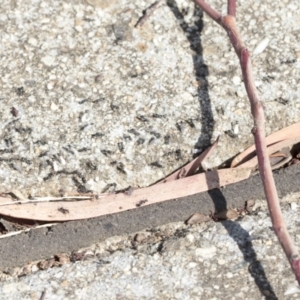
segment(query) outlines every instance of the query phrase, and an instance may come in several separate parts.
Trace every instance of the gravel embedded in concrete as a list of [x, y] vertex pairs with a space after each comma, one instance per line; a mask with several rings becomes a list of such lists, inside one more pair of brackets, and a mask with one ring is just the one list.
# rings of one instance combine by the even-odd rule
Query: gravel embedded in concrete
[[[146, 186], [165, 176], [191, 159], [194, 153], [202, 150], [220, 134], [220, 145], [208, 166], [219, 165], [252, 143], [251, 129], [252, 121], [237, 59], [223, 30], [205, 16], [203, 30], [201, 13], [195, 9], [192, 1], [163, 2], [141, 28], [134, 26], [151, 1], [111, 1], [89, 0], [90, 5], [83, 1], [3, 0], [0, 9], [1, 38], [0, 153], [0, 172], [1, 192], [16, 189], [33, 196], [57, 195], [61, 191], [73, 190], [101, 192], [106, 189], [120, 189], [129, 186]], [[253, 216], [247, 216], [237, 222], [210, 223], [187, 227], [182, 223], [170, 224], [149, 232], [140, 233], [133, 242], [135, 236], [115, 237], [88, 250], [95, 256], [87, 260], [39, 271], [36, 263], [29, 264], [24, 270], [8, 270], [0, 284], [0, 296], [11, 299], [38, 299], [46, 288], [46, 299], [258, 299], [265, 297], [271, 299], [273, 291], [279, 299], [299, 299], [299, 290], [280, 247], [270, 228], [270, 220], [264, 207]], [[257, 85], [261, 93], [267, 119], [267, 133], [273, 132], [299, 120], [300, 106], [299, 72], [300, 50], [300, 23], [299, 4], [297, 0], [260, 2], [252, 0], [242, 2], [238, 8], [238, 25], [253, 56], [253, 67]], [[299, 203], [282, 205], [293, 237], [299, 247]], [[225, 13], [225, 4], [215, 0], [209, 2]], [[17, 279], [16, 275], [23, 272], [24, 276]]]

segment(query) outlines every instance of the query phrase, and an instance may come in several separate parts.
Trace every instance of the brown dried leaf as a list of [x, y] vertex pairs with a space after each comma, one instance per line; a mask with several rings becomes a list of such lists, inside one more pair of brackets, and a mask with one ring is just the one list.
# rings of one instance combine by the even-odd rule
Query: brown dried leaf
[[94, 254], [89, 251], [78, 252], [74, 251], [71, 253], [70, 260], [72, 262], [80, 261], [82, 260], [86, 260], [90, 258], [94, 257]]
[[199, 167], [200, 166], [208, 159], [217, 146], [218, 145], [219, 137], [218, 137], [214, 143], [197, 157], [192, 161], [180, 169], [169, 176], [158, 182], [159, 183], [165, 183], [169, 181], [176, 180], [193, 175]]
[[233, 220], [238, 218], [239, 216], [238, 212], [235, 210], [230, 208], [230, 209], [225, 210], [218, 213], [213, 216], [219, 220], [226, 220], [228, 219]]
[[50, 268], [54, 265], [55, 261], [55, 259], [53, 258], [50, 259], [42, 261], [40, 261], [37, 265], [40, 270], [46, 270]]
[[253, 209], [255, 204], [255, 200], [251, 199], [252, 200], [247, 200], [245, 204], [245, 208], [247, 212], [251, 213]]
[[188, 225], [198, 224], [210, 221], [211, 219], [210, 217], [203, 214], [197, 213], [193, 214], [186, 222], [187, 226]]
[[[270, 155], [286, 147], [289, 147], [296, 144], [300, 141], [300, 122], [299, 122], [292, 125], [282, 129], [268, 136], [265, 140], [268, 147], [268, 151]], [[252, 168], [256, 166], [257, 164], [255, 145], [253, 145], [247, 149], [234, 158], [231, 164], [231, 168], [242, 166], [243, 167]]]
[[145, 233], [140, 233], [136, 234], [134, 238], [134, 242], [140, 243], [145, 242], [146, 239], [147, 241], [147, 237]]
[[30, 265], [26, 265], [28, 266], [23, 267], [21, 271], [18, 275], [18, 277], [20, 277], [28, 275], [32, 273], [31, 268], [32, 270], [32, 266]]
[[60, 266], [64, 265], [70, 262], [70, 259], [68, 255], [66, 254], [58, 254], [54, 256], [56, 257], [55, 258], [58, 262]]
[[[143, 202], [143, 205], [148, 205], [196, 194], [205, 191], [212, 189], [217, 188], [243, 180], [249, 177], [251, 169], [235, 169], [222, 169], [199, 174], [178, 180], [174, 180], [161, 184], [154, 185], [149, 187], [136, 189], [130, 196], [120, 193], [101, 196], [93, 201], [78, 199], [81, 201], [44, 201], [31, 203], [32, 200], [20, 201], [16, 204], [13, 202], [7, 202], [6, 198], [0, 198], [0, 214], [12, 218], [40, 221], [64, 221], [91, 218], [137, 208], [137, 204]], [[62, 207], [70, 213], [63, 214], [58, 210]]]

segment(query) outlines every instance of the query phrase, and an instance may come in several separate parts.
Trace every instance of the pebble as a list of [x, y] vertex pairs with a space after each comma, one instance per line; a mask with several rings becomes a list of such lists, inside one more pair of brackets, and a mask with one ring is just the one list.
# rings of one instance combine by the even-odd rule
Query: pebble
[[195, 238], [193, 234], [188, 234], [186, 237], [187, 240], [191, 243], [193, 243], [195, 240]]
[[191, 269], [195, 268], [198, 264], [194, 262], [191, 262], [188, 264], [188, 268]]
[[289, 285], [285, 292], [284, 293], [285, 296], [296, 294], [300, 293], [300, 289], [297, 283], [296, 282], [293, 284]]
[[45, 56], [41, 58], [41, 60], [45, 66], [46, 65], [47, 67], [51, 67], [54, 63], [55, 61], [55, 57], [49, 56]]
[[290, 205], [292, 210], [294, 211], [297, 210], [298, 206], [299, 205], [295, 202], [292, 202]]
[[216, 252], [216, 247], [212, 246], [213, 247], [203, 248], [197, 248], [195, 251], [195, 255], [198, 256], [202, 257], [203, 258], [211, 258], [215, 256]]
[[233, 76], [232, 81], [234, 85], [240, 85], [241, 83], [241, 78], [238, 76]]
[[265, 38], [259, 42], [256, 46], [253, 51], [253, 55], [258, 55], [262, 53], [267, 47], [270, 41], [269, 38]]
[[58, 106], [53, 102], [51, 102], [51, 106], [50, 107], [52, 111], [54, 111], [58, 110], [59, 106]]

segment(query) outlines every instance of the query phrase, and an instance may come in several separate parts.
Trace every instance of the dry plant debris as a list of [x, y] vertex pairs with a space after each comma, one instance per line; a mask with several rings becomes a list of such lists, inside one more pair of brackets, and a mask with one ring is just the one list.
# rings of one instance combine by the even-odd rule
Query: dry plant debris
[[[218, 138], [212, 145], [192, 161], [156, 184], [146, 188], [136, 189], [131, 187], [117, 193], [105, 193], [98, 195], [73, 193], [64, 195], [61, 197], [36, 197], [32, 199], [26, 199], [20, 191], [7, 192], [0, 195], [0, 214], [16, 221], [16, 226], [19, 230], [26, 229], [31, 226], [39, 226], [39, 223], [31, 224], [24, 222], [25, 219], [29, 220], [51, 222], [75, 220], [96, 217], [103, 215], [119, 212], [130, 209], [135, 209], [147, 205], [194, 194], [223, 186], [246, 179], [257, 170], [257, 157], [254, 145], [250, 147], [240, 154], [233, 160], [230, 168], [215, 170], [205, 170], [205, 162], [217, 147], [218, 143]], [[292, 158], [290, 151], [293, 145], [300, 142], [300, 122], [299, 122], [276, 132], [267, 137], [268, 152], [271, 158], [280, 160], [271, 167], [275, 169], [287, 164]], [[9, 232], [10, 223], [4, 221], [4, 228]], [[199, 170], [207, 171], [198, 174]], [[296, 156], [298, 152], [293, 155], [297, 161]]]

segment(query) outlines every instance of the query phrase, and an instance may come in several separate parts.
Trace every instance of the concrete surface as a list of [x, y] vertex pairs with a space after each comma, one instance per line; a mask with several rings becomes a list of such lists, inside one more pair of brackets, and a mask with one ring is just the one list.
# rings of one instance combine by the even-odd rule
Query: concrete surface
[[[0, 8], [1, 59], [0, 98], [0, 193], [18, 189], [26, 196], [57, 195], [66, 191], [93, 192], [112, 191], [130, 186], [146, 186], [160, 179], [192, 159], [193, 155], [203, 150], [220, 135], [219, 149], [209, 162], [208, 167], [218, 166], [253, 143], [251, 132], [252, 123], [248, 101], [244, 89], [237, 60], [224, 31], [195, 8], [192, 2], [183, 0], [163, 2], [142, 27], [133, 27], [152, 1], [106, 0], [73, 1], [2, 0]], [[1, 267], [6, 273], [1, 284], [2, 294], [13, 299], [38, 299], [42, 291], [47, 287], [47, 297], [57, 299], [90, 297], [97, 299], [254, 299], [268, 298], [289, 299], [298, 297], [289, 268], [271, 231], [267, 211], [245, 220], [242, 231], [237, 223], [194, 226], [187, 238], [177, 239], [175, 228], [186, 229], [181, 222], [196, 210], [206, 212], [216, 204], [213, 199], [226, 199], [228, 207], [238, 205], [253, 197], [261, 198], [261, 184], [256, 176], [249, 181], [218, 191], [189, 198], [99, 219], [61, 224], [49, 228], [39, 229], [1, 240]], [[299, 3], [295, 0], [258, 2], [253, 1], [239, 1], [238, 24], [253, 56], [254, 75], [265, 106], [267, 132], [270, 133], [298, 121], [300, 113], [300, 22]], [[141, 249], [141, 268], [134, 266], [139, 262], [131, 248], [133, 236], [128, 235], [123, 237], [125, 247], [115, 253], [115, 248], [103, 247], [105, 256], [95, 263], [91, 260], [44, 271], [17, 279], [19, 273], [12, 268], [28, 261], [37, 260], [62, 252], [84, 247], [113, 235], [125, 234], [180, 220], [180, 225], [170, 225], [169, 238], [179, 245], [160, 254], [160, 243], [145, 243], [150, 250]], [[298, 191], [299, 167], [294, 167], [275, 174], [283, 196]], [[297, 230], [299, 212], [286, 205], [284, 209], [294, 238], [299, 241]], [[214, 7], [226, 13], [225, 2], [209, 1]], [[249, 239], [260, 241], [262, 248], [251, 247], [248, 253]], [[136, 279], [135, 269], [145, 284]], [[105, 263], [106, 259], [115, 263], [116, 267]], [[142, 288], [136, 292], [131, 290], [138, 285]], [[38, 270], [35, 264], [28, 273]], [[210, 242], [215, 248], [208, 250]], [[213, 262], [217, 252], [219, 260]]]
[[[240, 75], [238, 61], [224, 31], [195, 8], [192, 1], [164, 2], [141, 27], [133, 27], [152, 1], [92, 1], [92, 6], [83, 1], [32, 1], [2, 0], [0, 10], [1, 50], [0, 141], [0, 178], [2, 190], [18, 189], [26, 195], [38, 196], [55, 195], [70, 190], [101, 192], [108, 189], [121, 189], [130, 186], [146, 186], [157, 181], [192, 159], [194, 152], [202, 151], [220, 135], [220, 143], [218, 149], [210, 161], [210, 167], [219, 165], [253, 143], [251, 132], [252, 122], [249, 105]], [[266, 109], [267, 133], [273, 132], [299, 120], [300, 108], [299, 68], [300, 50], [299, 46], [300, 22], [298, 1], [270, 1], [260, 4], [254, 1], [239, 1], [238, 16], [239, 28], [253, 56], [254, 75]], [[225, 2], [209, 1], [224, 13]]]

